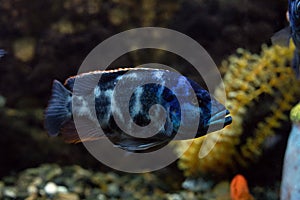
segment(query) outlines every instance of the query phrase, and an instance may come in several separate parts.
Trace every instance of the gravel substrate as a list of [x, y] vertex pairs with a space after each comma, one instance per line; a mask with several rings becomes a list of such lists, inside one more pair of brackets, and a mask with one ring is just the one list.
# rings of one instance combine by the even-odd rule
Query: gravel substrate
[[[190, 199], [207, 200], [212, 199], [225, 200], [229, 200], [229, 182], [224, 181], [211, 186], [211, 182], [195, 181], [185, 181], [183, 185], [180, 181], [176, 182], [167, 174], [158, 175], [157, 173], [131, 174], [127, 174], [112, 172], [105, 173], [89, 171], [78, 166], [61, 167], [54, 164], [44, 164], [37, 168], [33, 168], [27, 169], [13, 176], [4, 177], [0, 182], [0, 199], [7, 200], [15, 199], [36, 200], [77, 200], [81, 199], [92, 200], [103, 200], [110, 199], [114, 200], [121, 199], [136, 200], [143, 199], [148, 200], [152, 199], [181, 200]], [[255, 187], [252, 191], [261, 199], [278, 199], [278, 193], [271, 190], [268, 191], [259, 187]]]

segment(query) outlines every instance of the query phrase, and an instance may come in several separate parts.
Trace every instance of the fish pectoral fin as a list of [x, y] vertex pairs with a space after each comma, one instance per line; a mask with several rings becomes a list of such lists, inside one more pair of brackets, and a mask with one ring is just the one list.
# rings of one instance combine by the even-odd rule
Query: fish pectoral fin
[[97, 140], [102, 138], [106, 136], [100, 131], [99, 132], [99, 127], [89, 120], [84, 118], [79, 118], [76, 122], [76, 127], [73, 120], [65, 124], [64, 125], [60, 131], [65, 142], [70, 143], [77, 143]]
[[114, 145], [115, 147], [120, 148], [129, 152], [143, 153], [150, 152], [157, 150], [164, 146], [169, 142], [167, 141], [156, 141], [150, 142], [135, 140], [126, 140]]
[[287, 27], [275, 33], [271, 38], [272, 44], [281, 45], [279, 46], [284, 46], [288, 47], [289, 46], [289, 42], [291, 37], [291, 31], [290, 27]]

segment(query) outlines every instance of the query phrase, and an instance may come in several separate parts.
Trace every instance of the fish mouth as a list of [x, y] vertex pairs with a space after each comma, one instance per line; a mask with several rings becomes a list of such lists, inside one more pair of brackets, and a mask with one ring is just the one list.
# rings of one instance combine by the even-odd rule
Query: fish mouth
[[231, 118], [230, 113], [227, 109], [223, 109], [220, 111], [214, 112], [214, 114], [211, 114], [211, 118], [207, 121], [206, 120], [208, 119], [201, 119], [204, 120], [204, 124], [201, 120], [202, 124], [199, 124], [198, 131], [198, 132], [195, 137], [193, 132], [194, 130], [188, 128], [191, 128], [191, 126], [188, 126], [184, 128], [185, 132], [180, 132], [180, 134], [178, 134], [176, 140], [184, 140], [193, 138], [197, 138], [205, 135], [209, 133], [221, 130], [223, 128], [228, 125], [232, 123], [232, 116]]
[[[229, 114], [231, 113], [227, 110], [223, 110], [215, 114], [213, 114], [213, 115], [208, 122], [207, 127], [211, 128], [210, 127], [212, 126], [217, 128], [220, 129], [232, 123], [232, 118]], [[222, 125], [224, 126], [219, 126]], [[213, 130], [215, 129], [214, 127]]]

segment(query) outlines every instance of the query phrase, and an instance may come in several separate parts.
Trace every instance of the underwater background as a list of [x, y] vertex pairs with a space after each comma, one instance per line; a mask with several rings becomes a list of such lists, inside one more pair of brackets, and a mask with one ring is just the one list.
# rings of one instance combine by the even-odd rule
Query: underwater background
[[[289, 25], [286, 18], [287, 0], [162, 0], [131, 0], [122, 1], [118, 0], [49, 0], [41, 1], [9, 0], [0, 0], [0, 49], [4, 49], [6, 53], [0, 60], [0, 155], [2, 159], [0, 166], [0, 199], [167, 199], [231, 199], [235, 200], [250, 199], [279, 199], [285, 149], [292, 124], [289, 118], [290, 109], [297, 104], [300, 95], [299, 84], [290, 65], [295, 47], [291, 43], [288, 47], [272, 45], [270, 40], [274, 33]], [[72, 145], [64, 143], [61, 138], [49, 138], [44, 128], [44, 112], [51, 94], [52, 81], [56, 79], [62, 82], [69, 77], [75, 75], [86, 55], [97, 45], [111, 36], [128, 29], [147, 26], [170, 28], [186, 34], [201, 44], [209, 53], [219, 68], [223, 77], [227, 99], [225, 105], [230, 110], [233, 121], [231, 125], [205, 137], [208, 143], [217, 141], [216, 145], [206, 158], [199, 158], [199, 149], [203, 144], [204, 138], [195, 139], [190, 148], [174, 163], [159, 171], [142, 174], [129, 174], [113, 170], [98, 161], [80, 144]], [[173, 66], [183, 74], [197, 81], [202, 82], [185, 60], [171, 53], [149, 49], [129, 53], [117, 59], [110, 67], [114, 68], [133, 66], [150, 62], [155, 62]], [[233, 192], [234, 188], [242, 193], [243, 197], [234, 197]], [[184, 142], [175, 143], [175, 150], [184, 146]], [[218, 98], [220, 86], [217, 86], [214, 95]], [[235, 177], [241, 173], [245, 178]]]

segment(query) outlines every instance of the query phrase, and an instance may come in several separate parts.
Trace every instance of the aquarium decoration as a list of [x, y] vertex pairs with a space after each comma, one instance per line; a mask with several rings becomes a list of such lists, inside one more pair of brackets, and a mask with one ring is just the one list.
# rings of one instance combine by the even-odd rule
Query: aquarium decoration
[[[248, 51], [241, 48], [237, 50], [237, 54], [231, 56], [226, 60], [222, 62], [221, 70], [225, 73], [223, 80], [227, 97], [226, 106], [230, 111], [233, 120], [232, 124], [219, 131], [210, 134], [202, 138], [194, 139], [188, 150], [179, 158], [178, 167], [184, 171], [185, 176], [197, 176], [205, 174], [212, 174], [222, 176], [227, 176], [242, 168], [246, 168], [251, 163], [258, 161], [262, 154], [265, 148], [269, 148], [267, 144], [269, 139], [274, 135], [282, 133], [278, 129], [284, 125], [289, 127], [288, 118], [287, 114], [299, 98], [299, 84], [290, 65], [293, 56], [294, 46], [286, 47], [275, 45], [269, 47], [263, 44], [261, 54], [253, 54]], [[215, 92], [215, 96], [218, 97], [222, 87], [220, 85]], [[177, 148], [183, 147], [187, 143], [179, 142]], [[206, 156], [201, 156], [204, 151], [209, 152]], [[211, 147], [211, 144], [215, 144], [212, 149], [205, 149]]]
[[293, 126], [289, 136], [287, 148], [285, 154], [283, 171], [282, 175], [281, 192], [281, 199], [283, 200], [294, 199], [300, 199], [300, 190], [299, 192], [300, 177], [299, 169], [300, 161], [299, 157], [300, 147], [300, 104], [298, 104], [291, 110], [290, 117], [291, 121], [293, 122]]
[[237, 174], [232, 180], [230, 186], [230, 192], [231, 200], [254, 200], [253, 196], [250, 194], [247, 181], [243, 175]]

